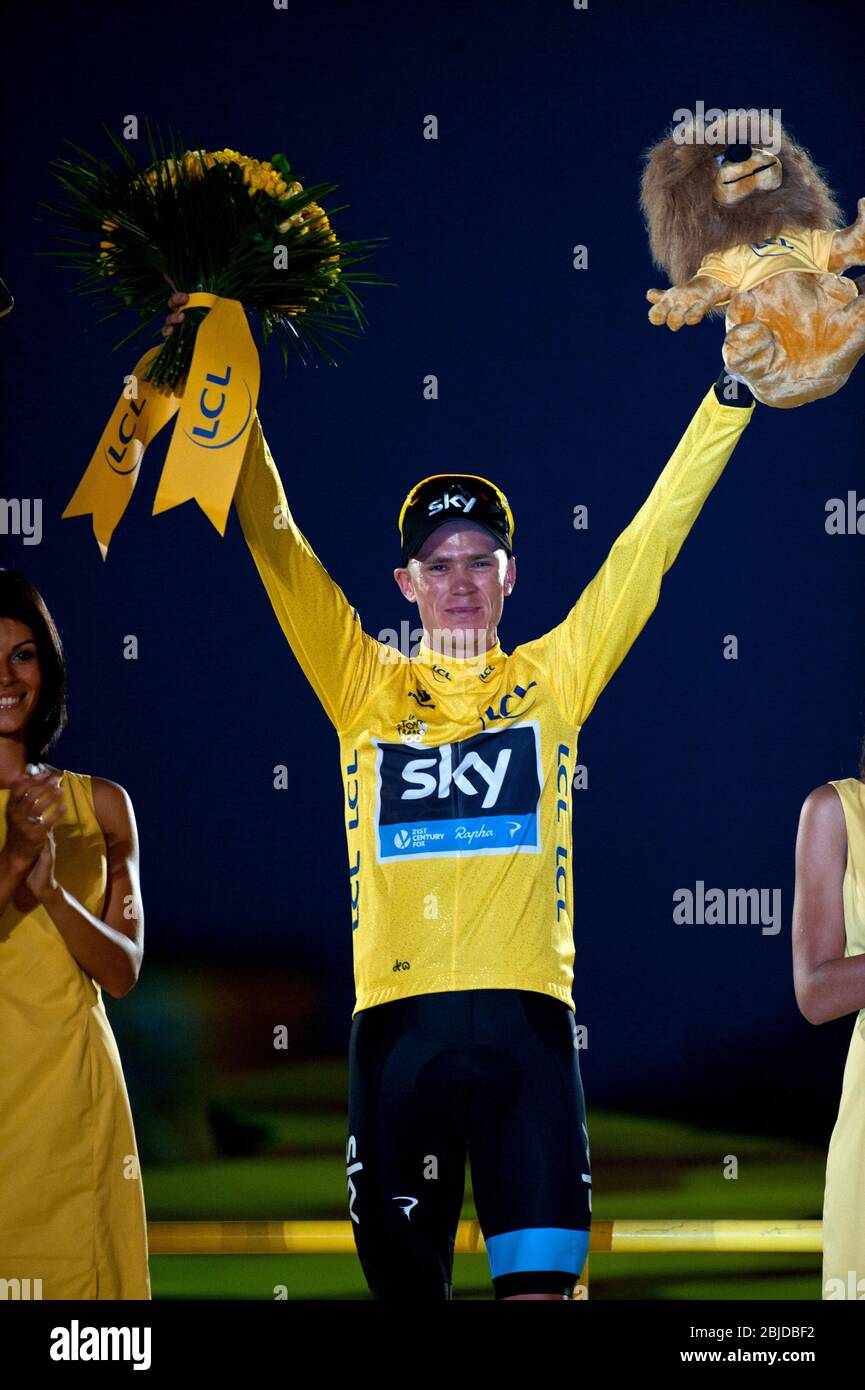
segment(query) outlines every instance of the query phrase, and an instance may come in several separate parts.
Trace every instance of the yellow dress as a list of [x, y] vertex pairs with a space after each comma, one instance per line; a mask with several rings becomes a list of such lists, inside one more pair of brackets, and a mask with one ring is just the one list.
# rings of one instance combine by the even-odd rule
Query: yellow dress
[[[865, 1007], [856, 1016], [844, 1072], [841, 1101], [828, 1152], [823, 1211], [823, 1299], [865, 1298]], [[856, 777], [831, 782], [842, 800], [847, 829], [848, 855], [843, 888], [846, 939], [845, 958], [865, 953], [865, 784]]]
[[[118, 1049], [104, 1009], [100, 988], [76, 962], [43, 905], [23, 913], [10, 901], [0, 920], [0, 1298], [85, 1299], [150, 1299], [144, 1199], [132, 1119]], [[63, 770], [62, 787], [68, 808], [54, 829], [57, 881], [96, 916], [101, 918], [107, 881], [106, 844], [94, 810], [90, 776]], [[8, 789], [0, 788], [0, 848], [5, 841]]]

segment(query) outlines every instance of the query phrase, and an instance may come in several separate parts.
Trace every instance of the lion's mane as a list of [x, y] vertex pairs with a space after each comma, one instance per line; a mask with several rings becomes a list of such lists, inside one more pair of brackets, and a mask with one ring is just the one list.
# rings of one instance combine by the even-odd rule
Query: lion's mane
[[677, 143], [671, 127], [659, 141], [646, 149], [640, 199], [655, 265], [667, 272], [672, 284], [680, 284], [694, 276], [706, 254], [727, 250], [735, 245], [763, 241], [787, 229], [834, 229], [843, 225], [843, 214], [832, 192], [806, 149], [799, 145], [776, 123], [773, 129], [781, 135], [777, 154], [783, 165], [783, 180], [777, 189], [756, 194], [732, 206], [720, 207], [713, 199], [713, 186], [716, 170], [715, 156], [724, 151], [726, 145], [705, 143], [700, 127], [694, 124], [695, 143]]

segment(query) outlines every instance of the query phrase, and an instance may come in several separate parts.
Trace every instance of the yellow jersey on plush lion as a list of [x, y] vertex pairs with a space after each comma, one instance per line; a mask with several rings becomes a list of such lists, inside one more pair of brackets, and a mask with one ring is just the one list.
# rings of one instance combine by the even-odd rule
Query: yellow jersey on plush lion
[[865, 198], [859, 199], [857, 221], [844, 228], [840, 207], [806, 150], [796, 144], [774, 117], [762, 147], [747, 142], [718, 144], [706, 139], [707, 129], [695, 121], [685, 142], [681, 130], [671, 130], [647, 152], [640, 194], [655, 264], [666, 271], [673, 283], [669, 290], [648, 290], [650, 322], [676, 331], [726, 307], [725, 367], [744, 381], [760, 403], [788, 409], [832, 394], [842, 387], [865, 350], [865, 296], [842, 271], [865, 263]]

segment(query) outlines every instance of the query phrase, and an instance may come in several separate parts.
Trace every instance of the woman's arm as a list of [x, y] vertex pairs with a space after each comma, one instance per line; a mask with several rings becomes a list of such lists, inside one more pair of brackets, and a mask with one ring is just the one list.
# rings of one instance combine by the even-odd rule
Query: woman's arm
[[11, 904], [46, 847], [50, 831], [67, 809], [62, 797], [61, 779], [56, 770], [43, 767], [43, 771], [22, 773], [13, 780], [6, 808], [5, 840], [0, 855], [0, 915]]
[[32, 861], [14, 858], [9, 848], [5, 846], [0, 852], [0, 915], [12, 901], [22, 881], [27, 875], [32, 867]]
[[845, 958], [846, 938], [844, 914], [843, 887], [847, 858], [847, 831], [843, 805], [836, 789], [827, 783], [811, 792], [802, 806], [797, 841], [792, 936], [794, 985], [797, 1004], [804, 1017], [813, 1024], [825, 1023], [865, 1007], [865, 954]]
[[106, 841], [107, 855], [107, 882], [102, 921], [96, 917], [50, 876], [54, 884], [36, 893], [63, 937], [68, 948], [83, 969], [114, 998], [126, 995], [137, 981], [143, 953], [143, 910], [140, 893], [138, 836], [132, 804], [125, 790], [117, 784], [102, 778], [91, 777], [95, 813]]

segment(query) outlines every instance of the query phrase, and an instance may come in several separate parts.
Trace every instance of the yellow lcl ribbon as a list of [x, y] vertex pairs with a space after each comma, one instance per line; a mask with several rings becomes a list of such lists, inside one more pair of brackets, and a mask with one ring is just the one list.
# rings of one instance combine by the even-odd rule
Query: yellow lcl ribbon
[[178, 417], [152, 508], [154, 516], [193, 498], [223, 536], [256, 408], [260, 382], [258, 354], [240, 301], [196, 291], [182, 308], [205, 307], [211, 310], [198, 329], [188, 377], [174, 392], [141, 379], [144, 372], [162, 348], [152, 349], [139, 360], [111, 416], [98, 446], [62, 517], [92, 514], [94, 534], [104, 560], [112, 536], [132, 496], [146, 447], [176, 413]]

